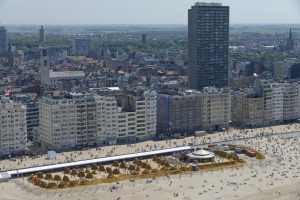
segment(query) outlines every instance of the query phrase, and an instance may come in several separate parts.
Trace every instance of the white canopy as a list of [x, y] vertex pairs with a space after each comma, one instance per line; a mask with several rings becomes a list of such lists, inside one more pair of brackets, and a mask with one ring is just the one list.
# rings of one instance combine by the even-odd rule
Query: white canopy
[[211, 159], [215, 157], [215, 154], [212, 152], [207, 151], [202, 149], [203, 150], [196, 151], [187, 155], [190, 159]]

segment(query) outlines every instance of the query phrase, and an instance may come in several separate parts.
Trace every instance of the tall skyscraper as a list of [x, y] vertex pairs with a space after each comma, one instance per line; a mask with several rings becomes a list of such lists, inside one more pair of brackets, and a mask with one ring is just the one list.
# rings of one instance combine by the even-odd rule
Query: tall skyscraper
[[1, 28], [0, 26], [0, 55], [6, 54], [8, 50], [8, 41], [7, 32], [6, 28], [2, 26]]
[[223, 87], [228, 86], [228, 74], [229, 76], [228, 67], [229, 37], [229, 14], [230, 10], [228, 6], [224, 6], [218, 3], [197, 3], [189, 9], [188, 18], [189, 44], [189, 77], [190, 87], [198, 90], [208, 86]]
[[45, 31], [44, 26], [41, 26], [40, 30], [39, 31], [39, 41], [40, 43], [44, 43], [46, 39], [45, 36]]

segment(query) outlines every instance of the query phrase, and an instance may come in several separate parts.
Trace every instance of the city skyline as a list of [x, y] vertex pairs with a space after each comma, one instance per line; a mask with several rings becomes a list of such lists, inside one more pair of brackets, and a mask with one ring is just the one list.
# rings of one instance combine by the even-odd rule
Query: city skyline
[[[28, 0], [30, 1], [16, 0], [0, 0], [0, 23], [5, 24], [39, 24], [60, 25], [64, 24], [81, 25], [85, 24], [89, 25], [104, 24], [187, 24], [187, 9], [197, 1], [193, 0], [188, 0], [183, 2], [176, 0], [166, 0], [162, 2], [155, 0], [150, 2], [145, 0], [140, 1], [134, 0], [129, 0], [121, 2], [111, 1], [105, 1], [89, 0], [89, 3], [83, 0], [79, 0], [73, 3], [69, 0], [57, 1], [59, 0], [46, 1]], [[298, 11], [300, 7], [300, 3], [295, 0], [289, 0], [282, 2], [262, 2], [258, 0], [254, 0], [250, 2], [243, 2], [236, 0], [216, 0], [212, 2], [219, 2], [231, 7], [231, 24], [297, 24], [300, 19], [300, 14]], [[211, 2], [206, 0], [200, 2]]]

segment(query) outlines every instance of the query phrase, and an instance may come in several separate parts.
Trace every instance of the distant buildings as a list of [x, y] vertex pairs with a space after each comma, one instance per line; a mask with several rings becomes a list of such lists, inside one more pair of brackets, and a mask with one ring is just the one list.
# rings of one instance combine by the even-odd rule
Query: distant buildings
[[5, 55], [7, 53], [8, 49], [8, 39], [7, 32], [6, 28], [2, 26], [1, 28], [0, 26], [0, 55]]
[[15, 154], [22, 154], [26, 150], [27, 138], [26, 115], [26, 108], [22, 104], [14, 102], [10, 100], [0, 96], [0, 152], [0, 156]]
[[147, 43], [147, 35], [146, 34], [142, 34], [142, 43], [145, 44]]
[[[300, 78], [300, 72], [300, 68], [295, 67], [295, 64], [300, 63], [299, 60], [298, 60], [294, 58], [289, 58], [291, 59], [287, 59], [280, 61], [278, 61], [274, 62], [273, 67], [273, 78], [278, 81], [287, 79], [294, 78], [292, 79]], [[297, 72], [298, 70], [299, 72]]]
[[58, 85], [62, 85], [62, 89], [67, 89], [63, 87], [63, 82], [68, 81], [76, 80], [80, 80], [85, 77], [85, 73], [82, 71], [54, 71], [50, 70], [50, 66], [48, 54], [48, 50], [44, 48], [42, 48], [40, 52], [40, 76], [41, 84], [44, 88], [51, 87], [56, 89]]
[[73, 42], [73, 54], [77, 56], [88, 56], [90, 47], [90, 39], [88, 38], [75, 38]]
[[103, 90], [96, 94], [72, 94], [44, 97], [40, 100], [40, 138], [42, 145], [49, 149], [59, 150], [98, 145], [131, 142], [153, 138], [156, 133], [156, 92], [146, 91], [138, 95], [134, 94], [125, 94], [117, 89], [111, 89]]
[[218, 89], [210, 87], [209, 88], [205, 88], [201, 91], [197, 91], [189, 90], [183, 92], [175, 93], [169, 93], [159, 94], [158, 103], [158, 117], [157, 121], [158, 125], [158, 132], [162, 134], [174, 134], [178, 133], [187, 134], [191, 134], [196, 131], [203, 130], [216, 130], [227, 127], [229, 125], [231, 114], [231, 98], [229, 89]]
[[229, 63], [228, 59], [229, 51], [229, 7], [218, 3], [196, 3], [189, 11], [188, 29], [189, 67], [189, 77], [190, 87], [193, 89], [200, 89], [207, 86], [224, 87], [228, 86], [228, 74], [229, 76], [228, 67]]

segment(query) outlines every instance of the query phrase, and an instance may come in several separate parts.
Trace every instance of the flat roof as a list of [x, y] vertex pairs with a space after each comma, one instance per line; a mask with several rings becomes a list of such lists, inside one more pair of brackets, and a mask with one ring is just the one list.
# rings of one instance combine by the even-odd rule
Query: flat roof
[[50, 74], [49, 75], [51, 79], [68, 79], [77, 78], [81, 78], [85, 76], [85, 73], [82, 71], [66, 71], [58, 72], [50, 71]]
[[167, 154], [176, 152], [192, 150], [192, 147], [188, 146], [182, 146], [184, 147], [179, 147], [160, 150], [151, 151], [132, 154], [128, 154], [115, 156], [99, 158], [95, 159], [85, 160], [66, 163], [49, 165], [36, 167], [27, 168], [15, 170], [12, 170], [4, 172], [5, 173], [9, 174], [11, 176], [17, 176], [26, 174], [30, 174], [45, 171], [49, 171], [62, 169], [67, 168], [83, 166], [92, 164], [96, 164], [110, 162], [116, 161], [133, 159], [137, 158], [146, 157], [157, 155]]

